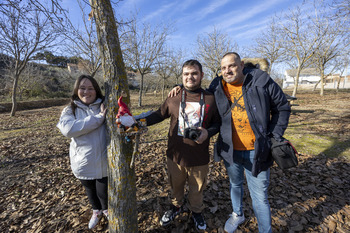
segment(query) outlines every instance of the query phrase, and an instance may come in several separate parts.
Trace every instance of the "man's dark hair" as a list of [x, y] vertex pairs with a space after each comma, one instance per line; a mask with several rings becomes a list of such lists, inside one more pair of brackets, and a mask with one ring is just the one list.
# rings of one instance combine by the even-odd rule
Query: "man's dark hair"
[[241, 58], [239, 54], [235, 52], [228, 52], [224, 54], [222, 58], [223, 58], [229, 55], [235, 55], [240, 61], [241, 59]]
[[189, 60], [188, 60], [183, 64], [182, 69], [186, 66], [193, 66], [197, 65], [198, 66], [201, 73], [203, 72], [202, 70], [202, 66], [200, 62], [196, 60], [192, 59], [191, 59]]

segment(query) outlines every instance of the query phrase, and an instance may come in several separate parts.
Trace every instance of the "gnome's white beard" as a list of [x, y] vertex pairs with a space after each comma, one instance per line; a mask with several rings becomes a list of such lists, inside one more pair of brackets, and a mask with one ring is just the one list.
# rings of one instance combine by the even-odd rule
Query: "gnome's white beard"
[[131, 116], [127, 114], [126, 115], [120, 116], [120, 123], [125, 126], [127, 127], [131, 127], [134, 123], [136, 123], [133, 117], [134, 116]]

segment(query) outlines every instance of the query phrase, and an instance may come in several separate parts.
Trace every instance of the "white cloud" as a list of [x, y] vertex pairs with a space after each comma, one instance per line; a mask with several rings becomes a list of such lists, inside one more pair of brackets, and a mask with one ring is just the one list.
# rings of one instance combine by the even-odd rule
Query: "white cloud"
[[225, 5], [232, 0], [220, 0], [222, 1], [213, 0], [208, 6], [203, 9], [201, 9], [196, 15], [198, 16], [195, 18], [201, 19], [205, 18], [208, 14], [215, 12], [221, 7]]
[[[240, 23], [248, 20], [253, 18], [257, 15], [272, 8], [274, 9], [277, 3], [278, 4], [284, 1], [285, 0], [276, 0], [272, 1], [265, 1], [248, 9], [242, 9], [229, 12], [215, 19], [216, 23], [220, 22], [220, 26], [224, 29], [226, 29], [232, 26], [232, 25], [236, 25]], [[270, 15], [266, 15], [266, 18], [269, 18]]]
[[138, 8], [135, 6], [141, 5], [139, 4], [143, 1], [141, 0], [128, 0], [126, 1], [122, 1], [118, 7], [119, 9], [118, 10], [122, 12], [126, 12], [131, 10], [132, 9]]
[[200, 0], [192, 0], [182, 1], [180, 0], [181, 3], [176, 4], [181, 8], [178, 8], [182, 11], [186, 10], [191, 6], [198, 2]]
[[155, 17], [161, 17], [163, 13], [168, 12], [175, 6], [178, 4], [176, 2], [172, 2], [172, 3], [161, 6], [160, 8], [153, 12], [147, 15], [143, 18], [143, 21], [147, 21]]
[[[209, 4], [205, 4], [205, 6], [205, 7], [201, 9], [200, 7], [204, 4], [198, 4], [193, 7], [193, 9], [186, 9], [189, 10], [181, 16], [177, 22], [181, 25], [193, 24], [202, 20], [205, 18], [207, 18], [209, 14], [217, 12], [220, 12], [219, 8], [227, 4], [227, 3], [233, 1], [231, 0], [222, 0], [220, 1], [214, 0]], [[190, 4], [185, 4], [188, 8], [192, 5], [198, 1], [196, 0], [192, 0]]]

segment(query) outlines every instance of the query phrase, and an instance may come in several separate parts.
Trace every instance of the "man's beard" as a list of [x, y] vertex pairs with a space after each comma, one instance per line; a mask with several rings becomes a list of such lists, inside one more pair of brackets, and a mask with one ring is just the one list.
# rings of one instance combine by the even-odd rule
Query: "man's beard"
[[194, 91], [200, 88], [201, 86], [201, 81], [197, 84], [199, 85], [188, 87], [186, 87], [187, 90]]

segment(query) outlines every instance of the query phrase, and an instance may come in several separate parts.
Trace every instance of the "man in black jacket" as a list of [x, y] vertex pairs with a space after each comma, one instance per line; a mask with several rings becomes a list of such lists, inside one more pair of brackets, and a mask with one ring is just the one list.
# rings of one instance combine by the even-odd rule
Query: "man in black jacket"
[[218, 139], [215, 145], [214, 156], [217, 160], [223, 159], [230, 181], [230, 194], [232, 203], [233, 211], [226, 223], [224, 228], [226, 232], [234, 232], [241, 223], [245, 220], [242, 208], [243, 190], [244, 172], [246, 177], [255, 215], [257, 218], [259, 228], [259, 232], [271, 232], [271, 214], [268, 199], [268, 191], [270, 172], [270, 167], [273, 163], [270, 151], [271, 142], [269, 137], [274, 137], [278, 139], [282, 136], [287, 127], [291, 111], [286, 98], [280, 87], [271, 79], [267, 73], [258, 69], [244, 68], [244, 64], [237, 53], [233, 52], [229, 52], [223, 56], [221, 63], [221, 68], [222, 76], [214, 78], [208, 90], [214, 93], [220, 117], [222, 122]]

